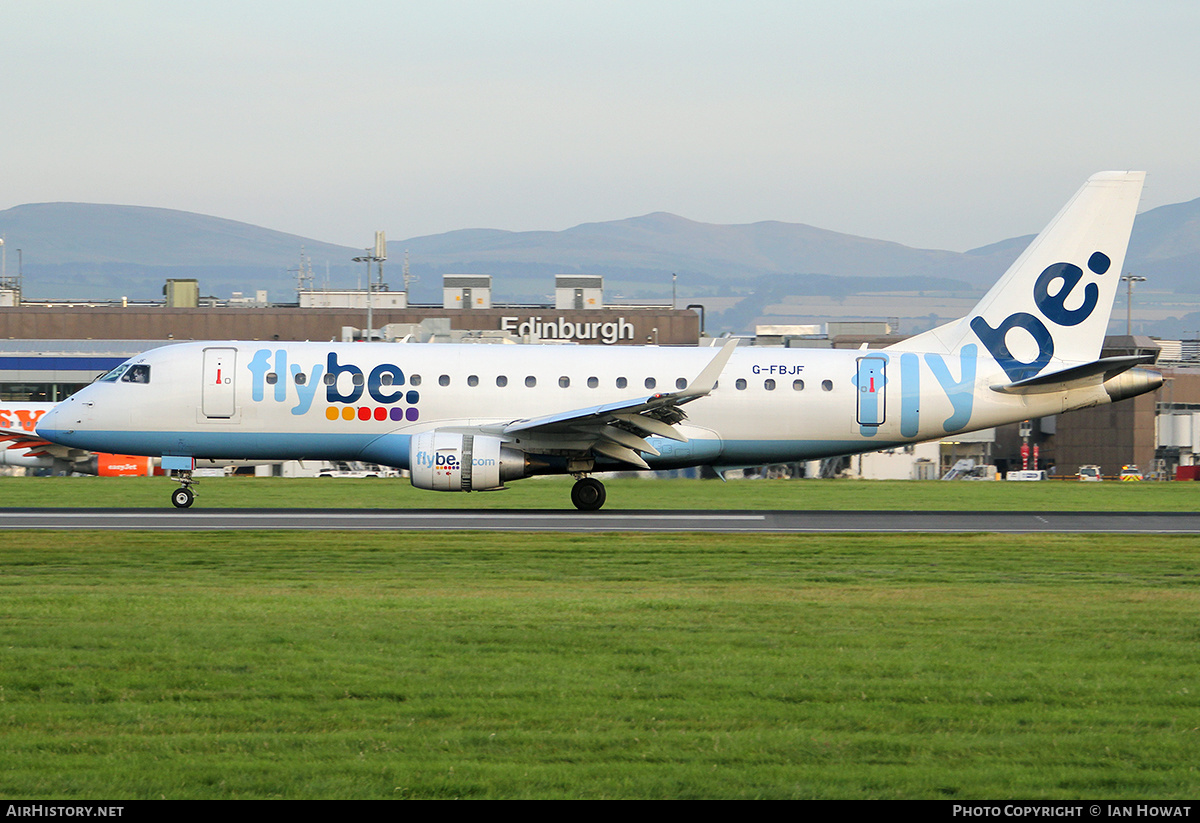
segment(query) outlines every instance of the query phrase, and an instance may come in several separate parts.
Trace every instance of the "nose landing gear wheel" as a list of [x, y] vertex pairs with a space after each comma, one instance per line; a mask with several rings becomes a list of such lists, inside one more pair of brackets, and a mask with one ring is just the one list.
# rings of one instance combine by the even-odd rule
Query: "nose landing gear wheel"
[[590, 477], [579, 479], [574, 485], [571, 492], [571, 499], [576, 508], [582, 511], [596, 511], [602, 507], [606, 498], [606, 489], [600, 481]]
[[185, 487], [181, 487], [173, 492], [171, 498], [172, 504], [177, 508], [188, 508], [194, 503], [194, 493], [189, 489]]

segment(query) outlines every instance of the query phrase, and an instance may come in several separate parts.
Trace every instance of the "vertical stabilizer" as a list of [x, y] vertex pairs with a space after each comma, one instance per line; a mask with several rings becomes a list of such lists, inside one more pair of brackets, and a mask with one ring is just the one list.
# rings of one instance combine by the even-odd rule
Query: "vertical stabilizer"
[[1013, 381], [1034, 377], [1053, 361], [1069, 363], [1089, 362], [1099, 358], [1144, 180], [1145, 172], [1107, 172], [1093, 175], [974, 308], [969, 315], [889, 347], [898, 351], [954, 352], [971, 343], [990, 353]]

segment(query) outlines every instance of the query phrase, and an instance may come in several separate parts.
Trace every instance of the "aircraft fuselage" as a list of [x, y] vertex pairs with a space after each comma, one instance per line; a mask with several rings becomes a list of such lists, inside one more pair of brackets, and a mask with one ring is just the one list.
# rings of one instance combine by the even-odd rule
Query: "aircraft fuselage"
[[[682, 389], [713, 358], [716, 348], [621, 347], [211, 342], [176, 345], [153, 350], [129, 362], [145, 368], [147, 380], [98, 382], [63, 403], [39, 428], [54, 441], [84, 449], [219, 459], [293, 459], [368, 460], [410, 469], [410, 437], [432, 429], [477, 427]], [[987, 390], [1008, 379], [992, 358], [975, 357], [975, 346], [955, 354], [746, 347], [734, 350], [711, 395], [687, 407], [687, 419], [677, 426], [688, 441], [649, 437], [659, 454], [644, 457], [651, 468], [789, 462], [894, 447], [1110, 401], [1101, 382], [1059, 393], [1016, 396]]]

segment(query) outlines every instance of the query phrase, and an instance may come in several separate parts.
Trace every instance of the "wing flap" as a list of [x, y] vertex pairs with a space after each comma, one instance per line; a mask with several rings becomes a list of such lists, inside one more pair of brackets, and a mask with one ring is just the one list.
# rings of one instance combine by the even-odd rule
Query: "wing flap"
[[651, 468], [638, 453], [628, 448], [612, 442], [600, 440], [591, 447], [594, 452], [619, 461], [632, 464], [643, 469]]
[[673, 426], [687, 418], [680, 406], [710, 394], [738, 343], [731, 339], [725, 344], [686, 388], [673, 392], [663, 393], [515, 421], [505, 425], [488, 428], [503, 436], [537, 441], [539, 436], [559, 437], [568, 433], [579, 439], [589, 441], [588, 447], [581, 450], [644, 468], [650, 467], [638, 453], [658, 456], [660, 452], [644, 439], [653, 435], [685, 443], [688, 439]]
[[678, 442], [687, 442], [687, 437], [683, 435], [673, 426], [655, 418], [642, 415], [618, 413], [613, 415], [616, 420], [638, 429], [648, 435], [661, 437], [674, 440]]
[[610, 425], [598, 430], [599, 435], [608, 440], [631, 449], [656, 456], [661, 453], [640, 436]]

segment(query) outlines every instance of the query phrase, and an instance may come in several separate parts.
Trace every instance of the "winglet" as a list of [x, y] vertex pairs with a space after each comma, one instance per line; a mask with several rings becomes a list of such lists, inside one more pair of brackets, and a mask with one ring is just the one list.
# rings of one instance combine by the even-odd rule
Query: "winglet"
[[672, 395], [681, 403], [707, 395], [712, 391], [738, 343], [737, 338], [730, 338], [722, 345], [721, 349], [717, 354], [693, 381], [689, 384], [687, 388]]
[[[589, 420], [603, 426], [612, 420], [623, 420], [652, 434], [686, 442], [686, 438], [677, 433], [665, 434], [663, 428], [687, 416], [675, 407], [710, 394], [737, 344], [737, 339], [730, 339], [685, 389], [635, 398], [533, 418], [519, 419], [495, 428], [494, 433], [508, 435], [555, 426], [577, 426]], [[656, 417], [663, 418], [666, 409], [675, 409], [660, 425], [652, 418], [641, 421], [630, 420], [632, 416], [646, 417], [646, 413], [655, 412]]]

